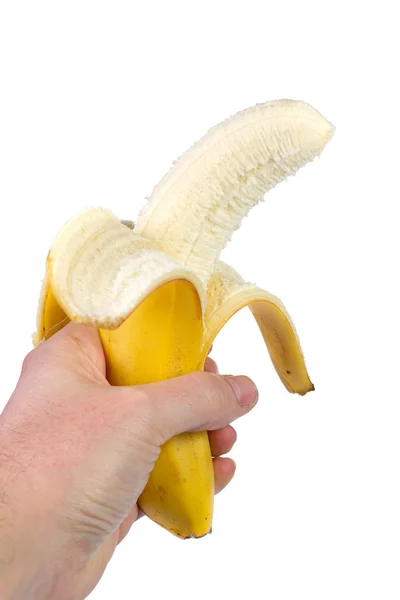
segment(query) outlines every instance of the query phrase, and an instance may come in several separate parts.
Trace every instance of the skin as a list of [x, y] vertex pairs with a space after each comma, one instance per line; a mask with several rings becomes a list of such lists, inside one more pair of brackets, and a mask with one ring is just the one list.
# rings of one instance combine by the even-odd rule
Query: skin
[[17, 387], [0, 417], [0, 575], [2, 600], [78, 600], [86, 598], [97, 584], [114, 552], [140, 514], [137, 503], [163, 443], [174, 435], [185, 431], [208, 430], [213, 457], [217, 493], [234, 477], [235, 463], [222, 455], [230, 451], [236, 440], [236, 433], [230, 423], [247, 413], [256, 404], [258, 395], [255, 385], [246, 377], [219, 376], [215, 362], [207, 358], [207, 372], [192, 374], [158, 383], [133, 387], [112, 387], [107, 382], [102, 347], [96, 331], [78, 324], [71, 324], [26, 356]]

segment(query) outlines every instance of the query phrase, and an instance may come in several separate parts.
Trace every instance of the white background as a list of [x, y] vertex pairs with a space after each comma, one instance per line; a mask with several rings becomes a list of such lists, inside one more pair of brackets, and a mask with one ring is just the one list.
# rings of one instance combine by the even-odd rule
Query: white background
[[316, 391], [302, 399], [288, 394], [275, 375], [257, 328], [246, 310], [234, 318], [218, 339], [213, 354], [225, 373], [248, 373], [258, 383], [261, 398], [257, 409], [236, 426], [240, 436], [232, 455], [238, 463], [236, 480], [217, 499], [213, 534], [202, 540], [181, 542], [143, 518], [122, 544], [91, 599], [171, 598], [175, 600], [244, 597], [274, 600], [398, 599], [400, 595], [400, 492], [399, 488], [400, 438], [398, 277], [399, 237], [399, 166], [398, 23], [393, 2], [250, 1], [231, 2], [25, 2], [5, 0], [0, 7], [0, 200], [2, 209], [0, 244], [2, 330], [0, 407], [5, 404], [16, 382], [23, 357], [28, 352], [46, 254], [58, 229], [75, 213], [93, 204], [109, 207], [121, 218], [134, 219], [146, 196], [176, 158], [211, 126], [241, 109], [266, 100], [288, 97], [308, 101], [337, 126], [335, 137], [319, 159], [269, 194], [265, 202], [254, 210], [223, 255], [241, 274], [283, 298], [296, 323]]

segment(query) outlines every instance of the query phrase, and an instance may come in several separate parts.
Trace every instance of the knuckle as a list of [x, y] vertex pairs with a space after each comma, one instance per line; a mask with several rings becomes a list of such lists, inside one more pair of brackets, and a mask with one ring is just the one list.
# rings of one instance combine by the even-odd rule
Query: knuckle
[[36, 354], [36, 349], [34, 349], [29, 352], [25, 357], [22, 364], [21, 371], [21, 375], [22, 375], [26, 374], [29, 370], [35, 358]]
[[207, 372], [212, 372], [210, 373], [218, 374], [218, 368], [217, 364], [214, 360], [209, 357], [208, 356], [205, 362], [204, 370]]
[[230, 397], [231, 391], [229, 386], [223, 377], [219, 375], [215, 374], [210, 374], [210, 388], [216, 400], [218, 400], [221, 404], [226, 402], [229, 397]]
[[196, 401], [200, 397], [205, 397], [211, 401], [214, 398], [219, 395], [219, 388], [218, 377], [212, 373], [208, 372], [196, 372], [190, 375], [190, 386], [186, 387], [186, 394], [190, 400]]
[[127, 388], [121, 390], [122, 396], [122, 409], [121, 422], [128, 425], [129, 429], [133, 433], [136, 438], [140, 438], [146, 441], [157, 444], [162, 437], [158, 427], [158, 413], [156, 403], [153, 402], [145, 386], [138, 386], [133, 389]]
[[230, 386], [227, 383], [222, 376], [212, 373], [205, 372], [201, 373], [197, 373], [196, 375], [198, 379], [198, 389], [201, 394], [206, 395], [210, 403], [214, 406], [219, 406], [221, 407], [225, 405], [229, 399], [231, 392]]

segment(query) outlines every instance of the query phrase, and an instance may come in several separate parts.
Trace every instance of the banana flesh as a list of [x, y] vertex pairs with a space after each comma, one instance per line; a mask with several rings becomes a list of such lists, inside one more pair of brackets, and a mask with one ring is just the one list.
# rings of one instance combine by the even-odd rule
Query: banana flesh
[[251, 208], [263, 199], [265, 193], [319, 155], [333, 134], [333, 126], [313, 108], [305, 102], [282, 100], [258, 105], [239, 113], [210, 130], [204, 137], [175, 162], [171, 170], [154, 189], [136, 224], [136, 232], [152, 240], [155, 245], [180, 263], [194, 271], [206, 285], [222, 250]]
[[[219, 261], [221, 251], [243, 219], [271, 188], [319, 155], [333, 134], [333, 126], [312, 107], [302, 102], [282, 100], [259, 105], [239, 113], [214, 128], [175, 163], [172, 169], [155, 188], [135, 227], [130, 220], [121, 222], [108, 210], [96, 208], [83, 212], [65, 225], [58, 235], [48, 255], [46, 273], [39, 304], [35, 345], [51, 336], [72, 320], [98, 328], [106, 357], [107, 377], [111, 385], [137, 385], [161, 380], [202, 369], [209, 348], [224, 324], [241, 308], [249, 307], [259, 326], [277, 373], [288, 390], [302, 395], [314, 389], [308, 375], [296, 330], [284, 306], [278, 298], [244, 280], [230, 267]], [[150, 518], [181, 538], [201, 537], [212, 529], [214, 478], [208, 435], [203, 432], [178, 435], [165, 443], [138, 503]]]
[[167, 255], [155, 249], [150, 241], [140, 236], [121, 223], [110, 211], [95, 207], [80, 214], [66, 224], [57, 237], [48, 257], [48, 270], [51, 274], [51, 284], [52, 290], [61, 307], [71, 320], [96, 327], [113, 329], [121, 325], [138, 305], [162, 285], [174, 280], [183, 279], [192, 283], [202, 297], [203, 293], [201, 284], [195, 274], [177, 263]]

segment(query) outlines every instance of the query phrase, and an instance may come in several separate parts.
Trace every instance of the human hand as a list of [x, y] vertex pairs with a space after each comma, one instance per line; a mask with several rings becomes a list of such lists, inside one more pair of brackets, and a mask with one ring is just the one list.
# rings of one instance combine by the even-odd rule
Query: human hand
[[111, 387], [106, 380], [104, 355], [97, 331], [80, 325], [71, 324], [29, 354], [25, 360], [17, 387], [0, 418], [0, 577], [3, 600], [78, 600], [86, 598], [99, 581], [115, 549], [139, 515], [137, 500], [144, 488], [162, 444], [174, 435], [187, 431], [209, 430], [217, 491], [223, 489], [234, 475], [234, 462], [221, 456], [231, 449], [236, 439], [236, 433], [229, 423], [248, 412], [257, 401], [257, 390], [247, 377], [222, 377], [217, 374], [215, 363], [208, 358], [208, 373], [196, 373], [158, 383], [133, 387]]

